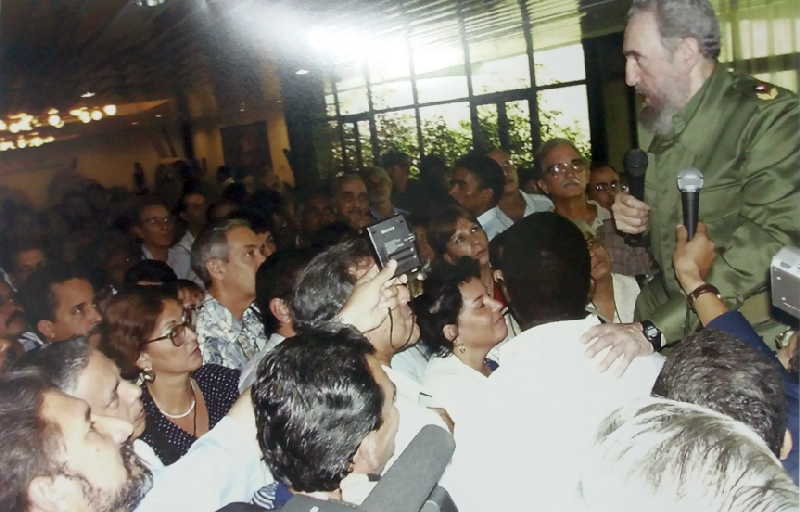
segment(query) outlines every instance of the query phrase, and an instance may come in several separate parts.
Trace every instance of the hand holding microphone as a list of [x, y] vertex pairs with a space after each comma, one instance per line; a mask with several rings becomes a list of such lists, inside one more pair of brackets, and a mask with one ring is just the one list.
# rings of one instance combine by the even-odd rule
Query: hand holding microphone
[[649, 220], [649, 207], [644, 201], [644, 184], [645, 174], [648, 164], [648, 154], [639, 149], [632, 149], [625, 153], [623, 161], [624, 171], [628, 178], [628, 182], [631, 194], [621, 192], [616, 195], [612, 209], [617, 229], [625, 234], [638, 234], [647, 231]]

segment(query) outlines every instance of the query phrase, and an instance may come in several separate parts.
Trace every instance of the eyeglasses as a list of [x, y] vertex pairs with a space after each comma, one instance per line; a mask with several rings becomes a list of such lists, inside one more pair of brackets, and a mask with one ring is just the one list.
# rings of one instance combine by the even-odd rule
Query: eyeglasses
[[568, 171], [579, 172], [585, 171], [588, 166], [586, 160], [578, 158], [573, 160], [570, 162], [563, 162], [555, 164], [547, 168], [546, 172], [552, 175], [562, 175]]
[[590, 186], [594, 191], [601, 192], [613, 191], [615, 192], [620, 191], [624, 192], [628, 192], [629, 189], [627, 185], [619, 183], [618, 181], [613, 181], [609, 183], [599, 182]]
[[193, 331], [193, 323], [192, 321], [193, 315], [185, 311], [180, 323], [173, 326], [167, 334], [156, 338], [145, 341], [144, 345], [157, 342], [168, 338], [175, 347], [179, 347], [183, 345], [186, 339], [186, 335], [189, 331]]
[[164, 217], [151, 217], [143, 220], [143, 223], [152, 226], [167, 226], [173, 224], [174, 220], [172, 216], [166, 216]]

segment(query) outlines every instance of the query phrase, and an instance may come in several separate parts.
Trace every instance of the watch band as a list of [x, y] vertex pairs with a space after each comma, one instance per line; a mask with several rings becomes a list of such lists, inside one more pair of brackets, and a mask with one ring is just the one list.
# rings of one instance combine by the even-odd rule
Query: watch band
[[715, 286], [709, 283], [703, 283], [690, 293], [687, 295], [687, 299], [691, 308], [694, 309], [695, 301], [702, 295], [707, 293], [711, 293], [715, 294], [719, 298], [721, 298], [719, 291]]
[[648, 320], [644, 320], [640, 322], [642, 327], [642, 331], [644, 335], [653, 348], [656, 352], [660, 351], [662, 347], [661, 338], [662, 334], [660, 330], [654, 325], [652, 321]]

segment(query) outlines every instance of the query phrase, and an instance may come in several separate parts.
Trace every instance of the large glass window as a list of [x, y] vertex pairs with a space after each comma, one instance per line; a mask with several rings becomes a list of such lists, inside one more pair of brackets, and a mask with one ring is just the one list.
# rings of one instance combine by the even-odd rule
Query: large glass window
[[[570, 43], [557, 47], [534, 46], [534, 70], [530, 68], [528, 42], [538, 34], [526, 26], [517, 0], [499, 0], [489, 9], [457, 2], [442, 4], [441, 16], [424, 20], [411, 20], [405, 30], [392, 36], [376, 46], [380, 51], [365, 51], [363, 62], [337, 66], [335, 85], [325, 88], [328, 121], [342, 124], [344, 129], [338, 131], [342, 166], [351, 168], [376, 162], [381, 154], [390, 149], [402, 150], [415, 159], [425, 154], [439, 154], [450, 163], [472, 148], [506, 147], [521, 165], [531, 165], [536, 142], [556, 136], [573, 138], [581, 149], [589, 150], [589, 128], [583, 48], [581, 44]], [[534, 94], [539, 109], [532, 109]], [[334, 91], [340, 107], [337, 116]], [[531, 115], [539, 121], [532, 124]], [[540, 129], [532, 134], [532, 127]]]

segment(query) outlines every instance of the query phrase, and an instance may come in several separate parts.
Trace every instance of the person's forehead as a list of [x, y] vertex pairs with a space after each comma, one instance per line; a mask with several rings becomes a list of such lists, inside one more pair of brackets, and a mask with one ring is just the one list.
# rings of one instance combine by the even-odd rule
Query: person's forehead
[[259, 240], [257, 236], [250, 227], [242, 226], [238, 226], [227, 232], [227, 239], [228, 243], [231, 248], [239, 248], [248, 245], [259, 245]]
[[187, 195], [184, 199], [184, 203], [188, 206], [200, 206], [204, 205], [206, 201], [204, 195], [197, 193], [193, 193]]
[[342, 182], [340, 189], [342, 193], [351, 193], [355, 194], [362, 193], [366, 193], [366, 186], [364, 182], [360, 179], [349, 179]]
[[104, 398], [112, 394], [116, 387], [118, 372], [116, 365], [109, 358], [102, 354], [99, 350], [92, 348], [88, 364], [80, 374], [77, 383], [75, 391], [75, 396], [91, 402], [90, 394]]
[[142, 208], [140, 215], [140, 219], [146, 219], [154, 217], [163, 217], [168, 216], [168, 211], [164, 205], [156, 204], [148, 205]]
[[54, 283], [52, 287], [53, 292], [57, 299], [57, 304], [62, 307], [70, 308], [81, 303], [92, 300], [94, 293], [92, 286], [86, 279], [74, 278], [60, 283]]
[[590, 177], [590, 181], [593, 183], [601, 181], [607, 181], [614, 180], [619, 178], [618, 174], [611, 168], [607, 166], [605, 166], [592, 170]]
[[70, 396], [54, 388], [44, 392], [40, 414], [42, 419], [51, 424], [57, 425], [65, 441], [70, 439], [74, 435], [87, 423], [87, 414], [89, 411], [89, 405], [82, 399]]
[[643, 53], [657, 45], [660, 46], [660, 33], [654, 11], [644, 10], [636, 13], [629, 20], [624, 33], [623, 50], [624, 53], [633, 52]]
[[478, 278], [472, 277], [466, 282], [459, 284], [459, 290], [462, 296], [464, 304], [466, 304], [471, 301], [484, 295], [485, 291], [483, 284]]
[[545, 161], [551, 164], [561, 162], [567, 162], [580, 157], [580, 156], [569, 144], [560, 144], [547, 153], [545, 157]]

